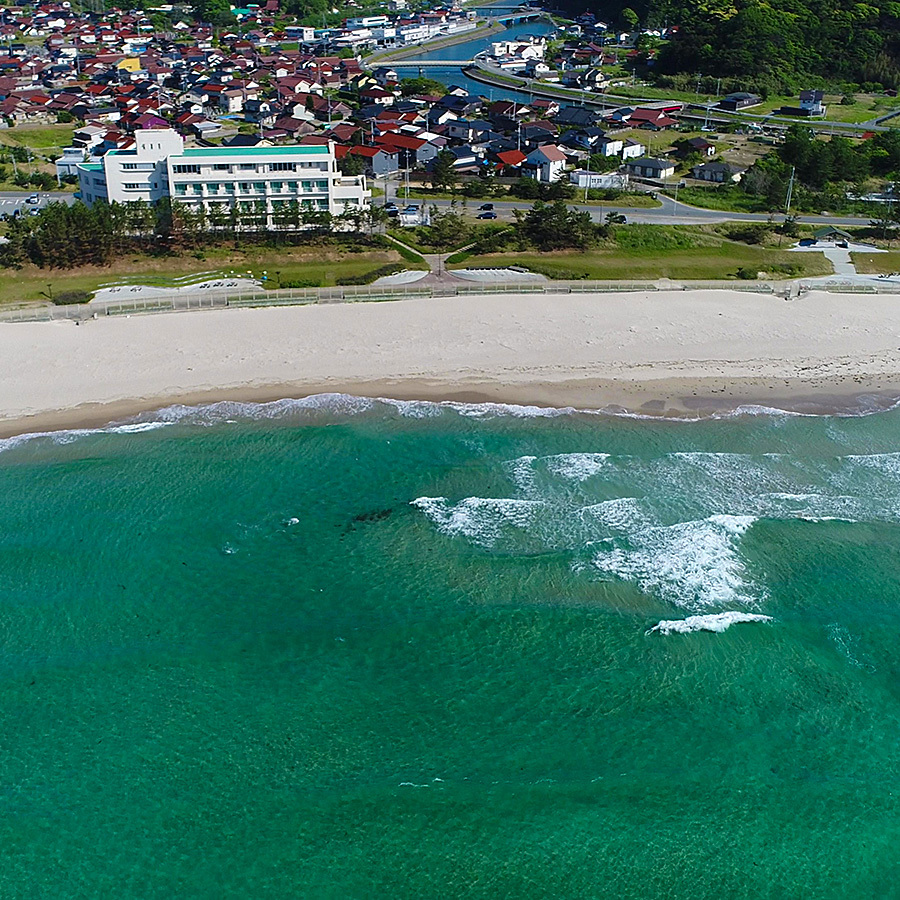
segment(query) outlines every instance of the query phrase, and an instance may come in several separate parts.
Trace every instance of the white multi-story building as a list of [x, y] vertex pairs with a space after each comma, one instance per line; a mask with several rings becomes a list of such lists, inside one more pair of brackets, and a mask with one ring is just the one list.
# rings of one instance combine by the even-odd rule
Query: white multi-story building
[[349, 209], [366, 206], [371, 196], [363, 176], [343, 176], [337, 169], [333, 145], [261, 147], [243, 148], [218, 147], [185, 149], [181, 135], [169, 129], [149, 130], [136, 132], [134, 149], [109, 151], [98, 163], [84, 163], [78, 166], [81, 200], [89, 205], [98, 201], [123, 203], [141, 201], [152, 204], [165, 197], [211, 212], [229, 212], [232, 208], [257, 210], [264, 202], [270, 227], [276, 227], [278, 210], [296, 200], [301, 207], [337, 215]]

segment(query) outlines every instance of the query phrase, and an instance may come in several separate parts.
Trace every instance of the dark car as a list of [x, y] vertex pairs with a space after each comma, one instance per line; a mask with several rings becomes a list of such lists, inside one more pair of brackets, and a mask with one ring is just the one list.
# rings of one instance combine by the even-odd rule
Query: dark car
[[478, 214], [477, 219], [497, 219], [497, 213], [492, 211], [487, 211]]
[[494, 205], [491, 203], [485, 203], [478, 208], [483, 211], [491, 211], [494, 209]]

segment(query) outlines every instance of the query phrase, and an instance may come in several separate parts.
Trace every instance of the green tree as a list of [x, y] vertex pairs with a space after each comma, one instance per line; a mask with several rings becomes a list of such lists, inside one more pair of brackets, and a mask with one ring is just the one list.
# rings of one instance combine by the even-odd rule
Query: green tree
[[437, 190], [453, 190], [457, 182], [457, 175], [454, 164], [455, 162], [455, 155], [449, 151], [443, 150], [438, 153], [433, 162], [431, 173], [431, 182], [433, 187]]

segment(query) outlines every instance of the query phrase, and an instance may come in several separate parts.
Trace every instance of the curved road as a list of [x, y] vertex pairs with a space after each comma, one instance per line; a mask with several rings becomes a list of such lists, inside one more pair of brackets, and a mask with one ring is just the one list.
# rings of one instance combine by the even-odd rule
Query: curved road
[[[678, 202], [664, 195], [656, 195], [662, 205], [656, 208], [644, 208], [595, 203], [587, 204], [568, 203], [571, 209], [580, 211], [589, 210], [594, 221], [602, 221], [609, 212], [622, 213], [630, 223], [697, 225], [734, 221], [767, 222], [771, 217], [767, 213], [750, 213], [703, 209]], [[483, 202], [492, 202], [499, 220], [511, 220], [513, 209], [527, 210], [531, 208], [533, 201], [476, 200], [468, 199], [466, 210], [474, 214]], [[871, 217], [799, 215], [797, 221], [806, 224], [840, 226], [864, 226], [870, 223]], [[416, 198], [407, 202], [419, 205], [436, 206], [440, 209], [451, 208], [452, 202], [445, 200], [425, 200]], [[779, 214], [774, 218], [781, 220], [783, 215]]]

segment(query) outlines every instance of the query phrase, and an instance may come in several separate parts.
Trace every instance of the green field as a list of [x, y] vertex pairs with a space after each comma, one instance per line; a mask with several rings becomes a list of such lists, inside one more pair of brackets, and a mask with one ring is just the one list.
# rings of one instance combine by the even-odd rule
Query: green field
[[851, 256], [859, 274], [880, 274], [900, 272], [900, 251], [893, 250], [887, 252], [879, 253], [852, 252]]
[[807, 277], [830, 274], [833, 268], [823, 255], [815, 253], [795, 254], [783, 251], [769, 250], [723, 240], [719, 246], [672, 249], [650, 252], [617, 248], [546, 253], [526, 252], [490, 254], [472, 257], [456, 267], [503, 266], [521, 266], [555, 279], [630, 280], [655, 280], [663, 277], [690, 280], [723, 279], [734, 277], [740, 267], [749, 270], [755, 278], [757, 272], [765, 272], [767, 277], [784, 278]]
[[59, 150], [65, 147], [71, 146], [74, 126], [70, 124], [53, 124], [44, 126], [30, 125], [21, 125], [13, 128], [0, 130], [0, 143], [15, 146], [26, 147], [36, 151]]
[[[760, 198], [748, 194], [736, 186], [725, 185], [718, 187], [687, 187], [679, 189], [677, 198], [679, 202], [701, 208], [727, 211], [750, 212], [768, 212], [769, 210], [760, 202]], [[675, 198], [675, 189], [671, 187], [663, 192], [668, 196]]]
[[206, 250], [199, 259], [191, 255], [152, 257], [130, 254], [110, 266], [100, 267], [88, 266], [72, 270], [41, 269], [28, 265], [19, 270], [0, 269], [0, 306], [46, 300], [46, 295], [75, 290], [93, 291], [108, 284], [135, 284], [175, 286], [175, 279], [191, 275], [261, 277], [265, 272], [270, 281], [319, 281], [323, 287], [335, 285], [338, 279], [367, 274], [391, 263], [401, 263], [408, 269], [426, 268], [425, 264], [403, 261], [399, 253], [390, 249], [349, 252], [338, 247], [259, 248], [249, 247], [244, 250], [218, 248]]

